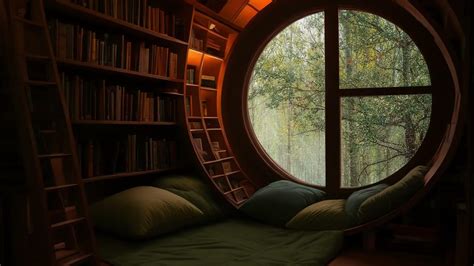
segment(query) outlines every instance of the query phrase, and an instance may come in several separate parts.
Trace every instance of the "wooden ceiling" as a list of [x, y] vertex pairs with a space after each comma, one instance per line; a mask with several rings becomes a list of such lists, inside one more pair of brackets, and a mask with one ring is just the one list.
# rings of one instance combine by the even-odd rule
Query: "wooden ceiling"
[[[244, 28], [251, 19], [260, 11], [273, 1], [271, 0], [228, 0], [227, 2], [217, 14], [219, 16], [225, 20], [232, 23], [241, 28]], [[202, 8], [207, 8], [205, 4], [201, 4], [199, 0], [186, 0], [186, 1]], [[206, 1], [210, 5], [218, 0], [208, 0], [202, 2], [206, 3]], [[210, 8], [207, 10], [212, 12]]]

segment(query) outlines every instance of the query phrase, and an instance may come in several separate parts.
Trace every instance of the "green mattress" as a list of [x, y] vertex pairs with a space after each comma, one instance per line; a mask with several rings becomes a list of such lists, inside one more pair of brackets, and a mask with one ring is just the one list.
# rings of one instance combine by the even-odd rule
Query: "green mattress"
[[261, 265], [325, 265], [336, 256], [342, 247], [343, 241], [343, 231], [302, 231], [286, 229], [265, 225], [251, 221], [238, 219], [229, 219], [218, 223], [186, 229], [148, 241], [133, 242], [121, 240], [101, 234], [97, 234], [97, 242], [101, 258], [114, 265]]

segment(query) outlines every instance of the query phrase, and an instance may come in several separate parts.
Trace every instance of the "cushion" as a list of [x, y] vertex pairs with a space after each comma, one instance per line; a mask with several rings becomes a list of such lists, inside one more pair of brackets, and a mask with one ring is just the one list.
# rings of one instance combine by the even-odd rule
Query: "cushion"
[[346, 213], [354, 219], [358, 219], [357, 214], [358, 216], [358, 211], [360, 206], [365, 200], [374, 195], [378, 193], [388, 187], [388, 185], [386, 184], [379, 184], [373, 186], [362, 189], [354, 192], [348, 197], [346, 202], [345, 209]]
[[390, 186], [365, 200], [361, 205], [358, 211], [359, 219], [363, 222], [371, 220], [384, 215], [393, 210], [408, 200], [419, 190], [424, 186], [424, 176], [428, 169], [426, 166], [418, 166], [413, 169], [403, 178], [396, 183]]
[[292, 229], [307, 230], [342, 230], [354, 224], [353, 220], [345, 211], [346, 199], [335, 199], [333, 200], [324, 200], [313, 204], [305, 208], [295, 215], [285, 226]]
[[164, 176], [160, 176], [153, 181], [152, 186], [153, 186], [165, 189], [171, 188], [180, 190], [189, 191], [194, 191], [200, 194], [207, 194], [212, 193], [209, 186], [205, 183], [198, 177], [190, 175], [168, 175]]
[[301, 210], [310, 205], [323, 199], [326, 194], [320, 190], [285, 180], [281, 180], [272, 183], [260, 189], [251, 196], [240, 208], [240, 210], [249, 216], [265, 223], [276, 225], [283, 226]]
[[165, 189], [182, 197], [192, 203], [203, 212], [207, 221], [214, 221], [222, 218], [226, 216], [228, 212], [227, 210], [228, 206], [214, 194], [210, 187], [203, 180], [196, 176], [186, 175], [171, 175], [159, 177], [151, 185], [160, 188]]
[[183, 198], [165, 190], [149, 186], [140, 186], [120, 192], [92, 205], [90, 209], [92, 218], [97, 228], [123, 238], [132, 239], [142, 239], [151, 238], [158, 235], [176, 230], [183, 227], [200, 221], [203, 217], [203, 213], [191, 203]]

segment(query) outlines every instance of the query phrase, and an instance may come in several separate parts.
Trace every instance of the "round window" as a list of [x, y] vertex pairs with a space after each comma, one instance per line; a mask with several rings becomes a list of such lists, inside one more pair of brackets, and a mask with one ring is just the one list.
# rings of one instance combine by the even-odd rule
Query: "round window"
[[[247, 102], [249, 119], [256, 138], [269, 158], [292, 177], [314, 185], [325, 186], [328, 178], [326, 168], [339, 164], [340, 187], [357, 187], [375, 183], [389, 176], [404, 166], [415, 155], [423, 140], [430, 122], [432, 103], [430, 74], [423, 56], [411, 38], [397, 26], [381, 17], [369, 13], [349, 10], [339, 10], [337, 32], [339, 47], [337, 53], [329, 52], [335, 49], [326, 44], [328, 27], [324, 24], [328, 19], [324, 12], [312, 14], [296, 21], [277, 34], [267, 45], [256, 62], [249, 84]], [[339, 54], [339, 59], [328, 56], [331, 54]], [[325, 73], [330, 69], [339, 74]]]

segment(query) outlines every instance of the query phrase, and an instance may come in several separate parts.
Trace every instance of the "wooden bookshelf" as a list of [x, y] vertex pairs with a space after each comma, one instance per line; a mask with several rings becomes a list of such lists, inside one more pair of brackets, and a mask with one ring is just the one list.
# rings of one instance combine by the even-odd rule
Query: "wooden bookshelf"
[[[134, 35], [138, 38], [156, 39], [167, 42], [171, 44], [186, 46], [188, 45], [186, 34], [180, 39], [161, 33], [115, 18], [111, 16], [103, 14], [97, 11], [63, 0], [53, 0], [49, 2], [49, 7], [57, 12], [60, 12], [69, 17], [85, 23], [90, 23], [111, 29], [112, 30]], [[189, 16], [190, 10], [187, 10], [188, 14], [183, 16]], [[184, 29], [184, 33], [187, 33], [186, 29]], [[185, 24], [185, 28], [187, 28]]]
[[113, 6], [107, 10], [102, 10], [97, 1], [84, 1], [85, 5], [80, 5], [70, 0], [49, 0], [46, 7], [51, 38], [63, 84], [66, 102], [69, 107], [84, 183], [93, 183], [97, 181], [133, 178], [176, 171], [185, 163], [178, 163], [181, 148], [176, 147], [183, 143], [179, 136], [184, 117], [182, 104], [185, 87], [185, 68], [188, 49], [188, 42], [193, 12], [193, 5], [171, 1], [155, 1], [144, 9], [127, 10], [127, 17], [122, 16], [125, 12], [126, 6]]
[[175, 122], [152, 122], [130, 121], [124, 121], [102, 120], [76, 120], [71, 123], [74, 125], [81, 126], [81, 125], [85, 126], [96, 125], [112, 125], [131, 126], [176, 126], [179, 124]]
[[151, 74], [144, 73], [136, 71], [123, 69], [115, 67], [95, 64], [94, 63], [82, 62], [74, 60], [61, 58], [57, 58], [56, 60], [60, 67], [64, 69], [68, 68], [71, 69], [81, 69], [99, 73], [112, 75], [123, 77], [132, 78], [136, 80], [145, 80], [159, 82], [169, 82], [181, 84], [185, 81], [182, 79], [177, 79]]
[[86, 184], [101, 181], [118, 179], [123, 178], [135, 177], [140, 176], [144, 176], [154, 174], [161, 174], [171, 172], [179, 169], [177, 168], [169, 168], [167, 169], [159, 169], [143, 171], [130, 172], [126, 172], [107, 175], [98, 176], [87, 178], [85, 178], [83, 182]]
[[222, 81], [225, 68], [225, 62], [233, 42], [238, 33], [230, 27], [202, 13], [195, 11], [193, 23], [191, 29], [190, 42], [187, 60], [184, 95], [186, 110], [186, 117], [189, 136], [203, 173], [209, 178], [219, 192], [232, 204], [237, 207], [250, 197], [255, 190], [255, 186], [249, 178], [241, 171], [240, 167], [231, 150], [226, 137], [225, 131], [222, 127], [220, 103], [220, 96], [222, 92]]

